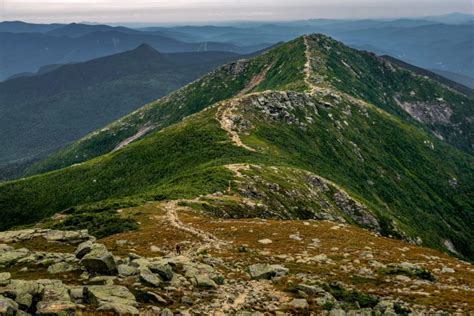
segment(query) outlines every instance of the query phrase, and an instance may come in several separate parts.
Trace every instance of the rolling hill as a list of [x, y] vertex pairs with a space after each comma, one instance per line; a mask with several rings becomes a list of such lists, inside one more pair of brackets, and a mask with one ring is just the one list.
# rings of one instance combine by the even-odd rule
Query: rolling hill
[[[298, 38], [254, 58], [225, 65], [200, 79], [88, 136], [42, 164], [39, 169], [65, 168], [0, 184], [0, 207], [3, 217], [0, 229], [39, 222], [61, 211], [66, 219], [62, 227], [78, 227], [96, 216], [107, 218], [117, 216], [111, 210], [152, 201], [184, 205], [219, 218], [327, 219], [360, 226], [381, 234], [440, 249], [470, 260], [474, 258], [472, 223], [474, 219], [473, 191], [474, 183], [474, 159], [471, 155], [448, 144], [441, 137], [468, 151], [470, 140], [456, 132], [463, 126], [472, 127], [466, 118], [472, 117], [472, 100], [429, 78], [422, 77], [370, 54], [354, 50], [321, 34]], [[209, 195], [206, 200], [196, 200], [200, 195]]]
[[53, 150], [75, 141], [92, 131], [105, 125], [149, 102], [165, 95], [204, 74], [219, 65], [240, 58], [239, 54], [220, 52], [183, 53], [160, 53], [144, 43], [133, 50], [81, 63], [64, 65], [33, 76], [16, 78], [0, 83], [0, 164], [18, 163], [40, 158]]

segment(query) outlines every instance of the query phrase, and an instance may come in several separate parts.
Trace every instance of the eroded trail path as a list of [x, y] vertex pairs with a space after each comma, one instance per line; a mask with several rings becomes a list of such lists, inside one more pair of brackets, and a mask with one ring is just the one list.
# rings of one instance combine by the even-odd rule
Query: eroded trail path
[[305, 77], [305, 81], [307, 85], [309, 88], [309, 92], [310, 94], [314, 94], [317, 92], [318, 88], [319, 87], [315, 86], [311, 79], [313, 75], [313, 71], [311, 62], [312, 58], [311, 49], [309, 43], [308, 37], [306, 34], [304, 37], [305, 51], [305, 53], [306, 61], [304, 69]]
[[178, 206], [179, 202], [196, 202], [198, 199], [190, 200], [183, 200], [172, 200], [164, 202], [160, 205], [165, 211], [166, 220], [171, 226], [188, 233], [196, 237], [201, 240], [201, 245], [197, 248], [185, 250], [182, 252], [186, 255], [191, 255], [200, 253], [207, 250], [211, 248], [219, 249], [225, 245], [225, 242], [219, 239], [211, 234], [195, 228], [191, 226], [184, 223], [179, 219], [177, 209], [184, 209], [184, 207]]

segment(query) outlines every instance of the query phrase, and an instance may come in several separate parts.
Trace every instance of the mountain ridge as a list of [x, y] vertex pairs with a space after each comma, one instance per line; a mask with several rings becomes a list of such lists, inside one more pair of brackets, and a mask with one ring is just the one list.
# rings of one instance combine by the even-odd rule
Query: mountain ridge
[[[192, 207], [219, 217], [254, 217], [298, 219], [327, 218], [371, 228], [383, 235], [401, 238], [447, 251], [472, 259], [474, 251], [470, 242], [473, 238], [469, 225], [474, 219], [472, 200], [474, 165], [472, 156], [454, 148], [432, 135], [428, 127], [420, 125], [392, 101], [388, 101], [364, 88], [363, 81], [368, 78], [372, 84], [383, 82], [371, 78], [400, 75], [405, 79], [401, 92], [411, 89], [418, 91], [425, 85], [455, 101], [450, 91], [429, 79], [422, 79], [395, 68], [387, 68], [377, 57], [346, 48], [340, 43], [319, 34], [299, 38], [251, 59], [228, 64], [158, 101], [136, 111], [80, 141], [106, 151], [69, 167], [24, 179], [0, 184], [0, 204], [7, 219], [1, 229], [39, 220], [65, 210], [76, 221], [85, 211], [90, 217], [107, 210], [141, 204], [151, 200], [192, 199], [199, 195], [214, 194], [220, 197]], [[113, 151], [119, 143], [155, 122], [161, 124], [125, 146]], [[347, 54], [362, 67], [373, 62], [377, 67], [358, 69], [346, 62]], [[253, 165], [245, 170], [231, 169], [236, 165]], [[332, 54], [338, 56], [339, 64], [334, 64]], [[349, 83], [356, 90], [346, 90]], [[177, 105], [180, 112], [170, 112]], [[243, 182], [238, 173], [245, 174]], [[106, 138], [120, 133], [120, 137]]]

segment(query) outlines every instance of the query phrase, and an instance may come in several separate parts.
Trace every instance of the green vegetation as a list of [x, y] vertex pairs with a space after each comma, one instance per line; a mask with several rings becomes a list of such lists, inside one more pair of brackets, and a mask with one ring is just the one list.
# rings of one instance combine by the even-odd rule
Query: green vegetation
[[379, 270], [379, 273], [389, 275], [405, 275], [410, 277], [431, 281], [433, 282], [437, 280], [436, 279], [434, 275], [429, 271], [425, 269], [419, 268], [414, 269], [410, 269], [402, 267], [387, 267], [389, 268], [384, 268]]
[[[472, 119], [474, 115], [474, 99], [468, 97], [424, 76], [416, 75], [409, 71], [391, 64], [371, 53], [356, 51], [328, 37], [319, 35], [310, 37], [310, 45], [317, 59], [313, 64], [313, 69], [316, 74], [316, 84], [331, 86], [338, 90], [368, 102], [415, 125], [422, 126], [443, 136], [447, 141], [455, 146], [472, 154], [474, 149], [474, 130], [472, 126]], [[397, 104], [394, 98], [398, 98], [401, 102], [426, 103], [425, 107], [433, 108], [433, 104], [448, 104], [453, 113], [449, 123], [437, 122], [427, 122], [423, 124], [419, 124]]]
[[[15, 79], [0, 83], [0, 166], [17, 161], [16, 165], [0, 168], [0, 178], [21, 175], [26, 162], [31, 163], [33, 159], [43, 158], [51, 152], [79, 139], [88, 133], [118, 119], [145, 104], [170, 93], [201, 76], [220, 64], [237, 59], [239, 55], [230, 53], [199, 53], [161, 54], [149, 46], [143, 45], [134, 50], [81, 63], [65, 65], [43, 75]], [[86, 151], [79, 154], [76, 160], [83, 161], [96, 156]], [[100, 146], [107, 145], [100, 141]], [[125, 134], [119, 133], [119, 137]]]
[[[272, 92], [240, 97], [233, 111], [239, 118], [236, 129], [245, 144], [257, 150], [251, 151], [235, 145], [216, 119], [217, 109], [208, 105], [235, 95], [268, 66], [272, 65], [265, 78], [253, 91], [273, 89], [300, 89], [304, 86], [302, 73], [296, 73], [292, 80], [282, 75], [286, 62], [292, 63], [291, 69], [301, 69], [304, 58], [287, 56], [291, 54], [304, 56], [304, 47], [298, 39], [250, 61], [229, 65], [155, 103], [151, 104], [72, 146], [42, 165], [46, 169], [64, 166], [85, 159], [79, 153], [96, 156], [111, 149], [125, 137], [132, 135], [150, 121], [157, 126], [155, 131], [123, 148], [77, 165], [24, 179], [0, 184], [1, 229], [35, 222], [77, 205], [92, 210], [71, 217], [72, 224], [80, 226], [93, 210], [102, 209], [105, 217], [109, 216], [110, 205], [167, 199], [188, 198], [219, 191], [224, 193], [235, 176], [225, 165], [236, 163], [249, 163], [261, 166], [260, 170], [243, 171], [244, 175], [257, 180], [245, 182], [248, 188], [232, 183], [232, 190], [255, 202], [267, 204], [273, 213], [267, 216], [286, 218], [314, 218], [322, 204], [332, 205], [335, 189], [308, 195], [317, 189], [306, 184], [305, 171], [320, 176], [334, 183], [367, 208], [379, 221], [383, 234], [414, 239], [419, 236], [425, 245], [443, 249], [445, 240], [451, 241], [458, 252], [469, 259], [474, 259], [474, 235], [470, 223], [474, 223], [474, 158], [435, 138], [418, 124], [404, 119], [401, 114], [369, 105], [364, 106], [342, 95], [311, 97], [304, 93], [292, 92], [287, 94]], [[219, 216], [262, 216], [262, 209], [245, 207], [224, 197], [219, 203], [209, 202], [197, 207]], [[349, 212], [343, 217], [353, 224], [361, 213], [349, 204]], [[270, 101], [260, 105], [259, 97]], [[282, 99], [290, 94], [292, 102]], [[121, 226], [113, 220], [105, 218], [116, 226]], [[186, 115], [199, 112], [182, 120]]]
[[248, 61], [241, 61], [223, 66], [198, 80], [182, 88], [159, 100], [151, 103], [98, 131], [94, 132], [75, 143], [51, 155], [45, 159], [27, 169], [27, 174], [31, 175], [61, 168], [85, 161], [112, 151], [123, 140], [134, 135], [144, 126], [151, 126], [155, 130], [159, 130], [183, 120], [187, 116], [201, 111], [217, 102], [233, 97], [246, 87], [251, 80], [262, 72], [267, 66], [272, 65], [265, 78], [255, 90], [295, 88], [299, 90], [303, 90], [304, 76], [301, 72], [304, 66], [304, 41], [300, 38]]
[[370, 307], [371, 308], [376, 306], [378, 302], [378, 298], [355, 290], [350, 290], [344, 289], [341, 285], [333, 283], [334, 284], [327, 284], [322, 287], [335, 297], [339, 301], [344, 301], [346, 304], [345, 308], [353, 308], [358, 306], [362, 308]]

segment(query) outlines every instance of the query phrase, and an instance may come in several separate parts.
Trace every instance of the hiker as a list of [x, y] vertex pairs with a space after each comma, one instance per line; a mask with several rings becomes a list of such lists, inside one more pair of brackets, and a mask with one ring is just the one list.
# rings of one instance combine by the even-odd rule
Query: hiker
[[182, 245], [178, 244], [176, 246], [176, 253], [177, 255], [181, 255], [181, 246]]

